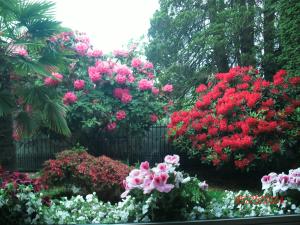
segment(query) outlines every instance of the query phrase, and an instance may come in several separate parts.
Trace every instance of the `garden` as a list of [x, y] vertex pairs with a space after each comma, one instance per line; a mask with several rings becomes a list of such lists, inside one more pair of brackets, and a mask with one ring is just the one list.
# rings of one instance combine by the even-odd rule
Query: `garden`
[[[85, 33], [65, 27], [55, 18], [55, 3], [47, 1], [13, 0], [0, 0], [0, 224], [230, 224], [300, 224], [300, 103], [299, 46], [300, 6], [296, 1], [231, 1], [159, 0], [159, 7], [151, 18], [147, 43], [129, 41], [127, 46], [106, 53], [94, 46], [89, 36]], [[22, 153], [27, 157], [20, 158], [20, 147], [39, 139], [41, 144], [36, 144], [39, 154], [33, 154], [29, 148]], [[20, 160], [41, 162], [34, 170], [20, 167]], [[55, 152], [41, 140], [60, 142], [62, 147]], [[156, 136], [149, 135], [157, 129]]]

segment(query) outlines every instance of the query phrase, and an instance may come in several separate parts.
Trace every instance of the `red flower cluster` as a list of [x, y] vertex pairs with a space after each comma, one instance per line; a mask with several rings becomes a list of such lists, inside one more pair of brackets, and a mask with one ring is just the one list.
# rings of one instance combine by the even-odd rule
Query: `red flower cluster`
[[[237, 168], [242, 169], [249, 167], [255, 167], [256, 163], [269, 159], [277, 154], [281, 153], [283, 146], [283, 140], [287, 141], [299, 138], [299, 126], [291, 121], [290, 115], [300, 106], [299, 97], [299, 91], [300, 77], [288, 77], [286, 71], [281, 70], [275, 74], [273, 82], [267, 81], [260, 77], [257, 71], [253, 70], [252, 67], [237, 67], [230, 69], [229, 73], [219, 73], [215, 75], [216, 80], [214, 86], [211, 82], [208, 86], [200, 84], [195, 93], [199, 93], [199, 97], [194, 106], [191, 110], [174, 112], [171, 117], [171, 121], [168, 126], [169, 130], [168, 133], [169, 139], [179, 146], [189, 144], [194, 152], [200, 153], [202, 161], [209, 162], [218, 167], [226, 161], [232, 161]], [[291, 128], [298, 136], [290, 135]]]
[[67, 184], [74, 185], [81, 188], [82, 194], [86, 194], [96, 192], [102, 200], [112, 200], [116, 196], [120, 196], [122, 184], [122, 182], [126, 177], [130, 171], [131, 168], [120, 162], [105, 156], [95, 157], [89, 154], [85, 151], [71, 151], [67, 150], [62, 152], [57, 155], [55, 160], [50, 160], [46, 161], [43, 170], [42, 180], [45, 184], [52, 185], [58, 185], [62, 183]]

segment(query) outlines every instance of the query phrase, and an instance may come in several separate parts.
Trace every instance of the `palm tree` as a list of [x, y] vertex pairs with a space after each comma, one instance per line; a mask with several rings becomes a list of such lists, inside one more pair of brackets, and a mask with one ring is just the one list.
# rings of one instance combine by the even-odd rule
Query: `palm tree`
[[15, 150], [13, 137], [16, 139], [32, 135], [41, 128], [47, 128], [64, 135], [70, 135], [70, 131], [67, 125], [65, 118], [66, 109], [62, 103], [61, 98], [55, 90], [44, 86], [42, 81], [44, 76], [51, 76], [51, 71], [57, 66], [62, 63], [62, 54], [55, 49], [49, 47], [47, 39], [52, 35], [61, 31], [60, 24], [53, 19], [53, 11], [54, 3], [44, 1], [8, 0], [0, 0], [0, 164], [14, 169]]

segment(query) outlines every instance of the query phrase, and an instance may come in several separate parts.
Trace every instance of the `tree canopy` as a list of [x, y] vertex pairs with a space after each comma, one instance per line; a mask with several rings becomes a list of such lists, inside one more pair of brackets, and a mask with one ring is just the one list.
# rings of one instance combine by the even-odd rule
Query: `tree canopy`
[[251, 65], [260, 69], [266, 79], [270, 80], [277, 70], [281, 68], [287, 69], [292, 74], [299, 72], [299, 49], [300, 5], [299, 1], [293, 0], [286, 1], [264, 0], [259, 1], [251, 0], [212, 0], [208, 1], [202, 0], [160, 0], [160, 9], [156, 11], [151, 21], [151, 26], [148, 33], [150, 41], [146, 49], [147, 57], [158, 67], [162, 70], [161, 82], [172, 82], [175, 87], [175, 96], [178, 100], [190, 96], [191, 92], [199, 82], [205, 82], [209, 75], [216, 72], [224, 72], [235, 65], [246, 66]]

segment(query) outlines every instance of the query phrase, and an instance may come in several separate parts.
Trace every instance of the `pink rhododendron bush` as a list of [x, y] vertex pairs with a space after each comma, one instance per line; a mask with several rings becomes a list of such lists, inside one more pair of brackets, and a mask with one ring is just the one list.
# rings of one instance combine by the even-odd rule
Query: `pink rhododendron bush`
[[187, 220], [189, 215], [196, 206], [204, 208], [208, 202], [208, 198], [206, 192], [208, 186], [205, 181], [201, 182], [195, 177], [190, 177], [186, 174], [178, 171], [179, 161], [179, 155], [167, 155], [164, 159], [164, 163], [159, 163], [151, 169], [147, 161], [141, 163], [139, 169], [134, 169], [130, 172], [128, 177], [124, 181], [125, 192], [120, 196], [124, 198], [129, 195], [132, 199], [132, 196], [138, 205], [141, 201], [147, 203], [147, 216], [151, 221], [154, 221]]
[[289, 164], [285, 167], [295, 167], [299, 156], [300, 104], [300, 76], [291, 77], [283, 70], [278, 71], [274, 76], [272, 82], [266, 80], [260, 75], [258, 71], [250, 67], [236, 67], [225, 73], [219, 73], [215, 75], [211, 82], [207, 85], [201, 84], [196, 90], [198, 98], [193, 107], [189, 110], [174, 112], [171, 117], [171, 121], [168, 126], [168, 130], [169, 140], [173, 142], [176, 146], [189, 152], [192, 156], [197, 157], [203, 162], [219, 167], [225, 164], [231, 165], [240, 170], [248, 170], [257, 168], [263, 166], [267, 168], [271, 166]]
[[50, 44], [60, 51], [66, 51], [69, 64], [65, 70], [57, 71], [53, 73], [53, 77], [48, 77], [44, 79], [44, 85], [50, 88], [54, 88], [61, 93], [63, 97], [62, 101], [69, 108], [68, 119], [69, 125], [74, 135], [79, 134], [82, 138], [82, 133], [87, 133], [90, 139], [97, 139], [104, 134], [120, 132], [127, 134], [140, 134], [165, 115], [172, 103], [169, 98], [174, 86], [170, 84], [163, 86], [158, 85], [156, 81], [156, 72], [152, 63], [145, 60], [135, 51], [136, 46], [132, 46], [130, 50], [116, 50], [111, 54], [104, 54], [101, 50], [93, 49], [88, 37], [81, 33], [65, 32], [55, 36], [50, 39]]

